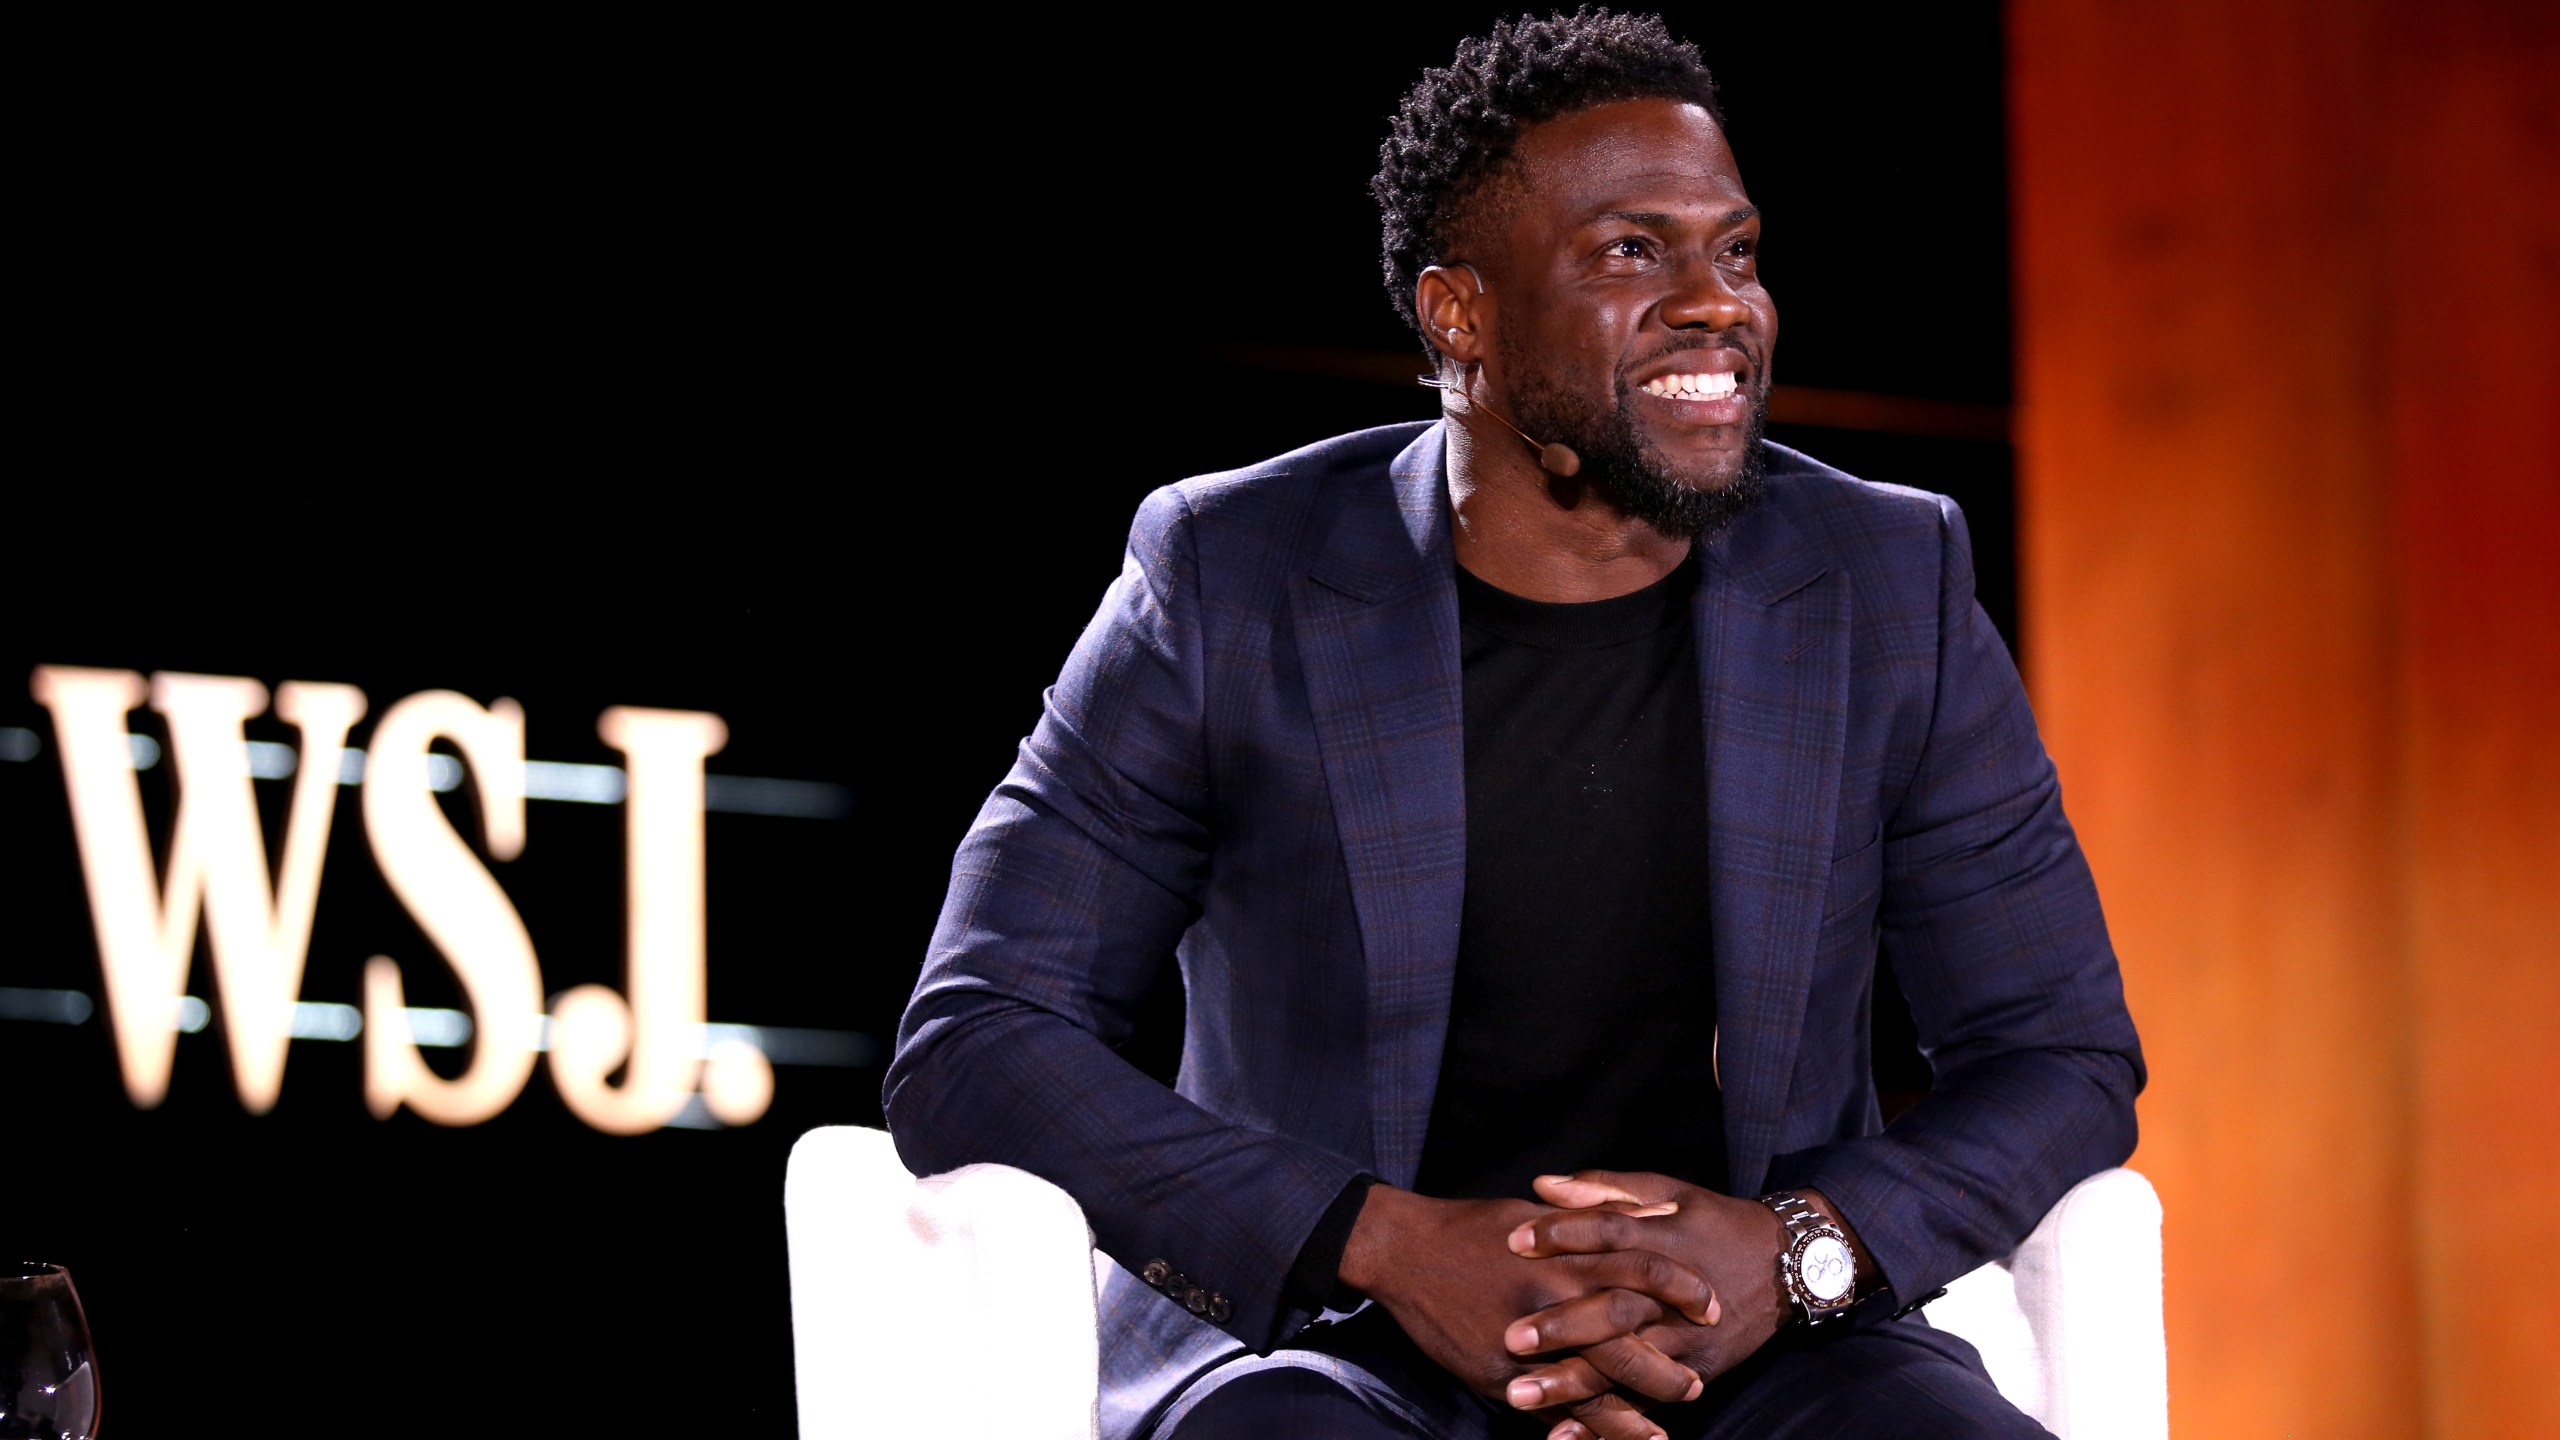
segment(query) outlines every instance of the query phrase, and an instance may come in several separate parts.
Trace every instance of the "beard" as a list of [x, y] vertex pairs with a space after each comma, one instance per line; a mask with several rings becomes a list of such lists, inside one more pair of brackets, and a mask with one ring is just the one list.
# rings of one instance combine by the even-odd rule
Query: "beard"
[[1631, 393], [1623, 375], [1616, 381], [1614, 407], [1605, 409], [1556, 385], [1547, 375], [1515, 367], [1511, 399], [1519, 425], [1529, 433], [1564, 443], [1581, 457], [1580, 482], [1614, 509], [1673, 539], [1705, 539], [1717, 534], [1754, 506], [1765, 493], [1766, 383], [1757, 379], [1751, 392], [1740, 471], [1723, 484], [1683, 477], [1666, 456], [1639, 433], [1634, 422]]

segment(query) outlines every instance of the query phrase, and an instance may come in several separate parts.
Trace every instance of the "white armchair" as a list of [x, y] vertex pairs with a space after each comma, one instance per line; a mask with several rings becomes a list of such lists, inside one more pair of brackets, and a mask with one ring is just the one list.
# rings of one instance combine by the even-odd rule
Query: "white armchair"
[[2165, 1440], [2168, 1431], [2160, 1202], [2150, 1182], [2136, 1170], [2118, 1168], [2098, 1173], [2068, 1191], [2009, 1260], [1986, 1265], [1956, 1280], [1923, 1312], [1932, 1325], [1972, 1342], [2001, 1393], [2063, 1440]]
[[[790, 1159], [785, 1194], [800, 1429], [807, 1439], [905, 1433], [1000, 1435], [1025, 1440], [1092, 1440], [1097, 1387], [1096, 1280], [1106, 1266], [1074, 1201], [1051, 1183], [1010, 1167], [982, 1164], [919, 1180], [904, 1169], [885, 1131], [833, 1126], [804, 1134]], [[2067, 1193], [2012, 1258], [1965, 1275], [1925, 1311], [1930, 1322], [1975, 1344], [2002, 1393], [2065, 1440], [2164, 1440], [2167, 1432], [2159, 1199], [2143, 1175], [2119, 1168], [2096, 1175]], [[1049, 1337], [1046, 1347], [1009, 1349], [1002, 1365], [990, 1365], [950, 1338], [982, 1329], [994, 1317], [1012, 1334]]]

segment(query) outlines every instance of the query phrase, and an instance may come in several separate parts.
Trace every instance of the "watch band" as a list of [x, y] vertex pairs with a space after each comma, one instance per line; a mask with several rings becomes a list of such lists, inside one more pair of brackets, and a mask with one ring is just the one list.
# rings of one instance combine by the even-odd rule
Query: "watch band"
[[1789, 1240], [1777, 1258], [1780, 1291], [1788, 1299], [1795, 1323], [1813, 1327], [1837, 1319], [1855, 1305], [1855, 1258], [1844, 1231], [1794, 1191], [1778, 1191], [1761, 1197], [1787, 1228]]

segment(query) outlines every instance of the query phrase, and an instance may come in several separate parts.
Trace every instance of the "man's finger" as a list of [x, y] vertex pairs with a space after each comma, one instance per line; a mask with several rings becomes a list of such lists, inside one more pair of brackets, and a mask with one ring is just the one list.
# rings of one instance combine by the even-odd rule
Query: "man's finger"
[[1522, 1356], [1578, 1348], [1631, 1333], [1668, 1315], [1667, 1307], [1650, 1296], [1628, 1290], [1610, 1289], [1573, 1297], [1514, 1322], [1505, 1331], [1504, 1344], [1511, 1353]]
[[1596, 1440], [1664, 1440], [1663, 1431], [1623, 1395], [1607, 1394], [1576, 1406], [1569, 1424], [1580, 1424], [1585, 1434]]
[[1507, 1242], [1513, 1253], [1532, 1257], [1564, 1253], [1591, 1254], [1646, 1247], [1643, 1218], [1613, 1209], [1556, 1211], [1521, 1223], [1511, 1232]]
[[[1512, 1231], [1506, 1243], [1514, 1253], [1533, 1258], [1561, 1255], [1654, 1255], [1651, 1245], [1657, 1243], [1647, 1228], [1650, 1222], [1639, 1216], [1605, 1210], [1559, 1211], [1523, 1223]], [[1685, 1289], [1677, 1297], [1649, 1283], [1631, 1286], [1677, 1307], [1693, 1324], [1720, 1324], [1721, 1309], [1710, 1286], [1701, 1292]], [[1678, 1286], [1680, 1276], [1665, 1275], [1666, 1282]], [[1677, 1268], [1694, 1275], [1686, 1266]]]
[[1660, 1205], [1671, 1205], [1675, 1211], [1680, 1182], [1654, 1173], [1587, 1170], [1568, 1175], [1546, 1175], [1533, 1178], [1533, 1191], [1549, 1204], [1577, 1210], [1616, 1202], [1646, 1209]]
[[1577, 1354], [1531, 1369], [1510, 1381], [1503, 1398], [1516, 1409], [1535, 1410], [1575, 1404], [1607, 1394], [1613, 1383], [1588, 1361]]
[[1670, 1357], [1644, 1338], [1625, 1336], [1585, 1347], [1581, 1354], [1595, 1369], [1626, 1390], [1655, 1400], [1671, 1402], [1695, 1399], [1703, 1392], [1705, 1380], [1696, 1370]]
[[1507, 1383], [1503, 1398], [1516, 1409], [1534, 1410], [1589, 1401], [1620, 1387], [1637, 1395], [1663, 1401], [1692, 1400], [1704, 1391], [1704, 1379], [1697, 1371], [1664, 1353], [1650, 1339], [1620, 1336], [1586, 1347], [1581, 1353], [1528, 1370]]
[[1648, 1296], [1697, 1325], [1720, 1324], [1722, 1308], [1713, 1287], [1700, 1271], [1650, 1250], [1632, 1249], [1572, 1257], [1564, 1262], [1572, 1266], [1589, 1292], [1618, 1288]]
[[1513, 1354], [1522, 1356], [1581, 1348], [1634, 1333], [1658, 1320], [1672, 1318], [1669, 1309], [1651, 1297], [1631, 1291], [1612, 1289], [1573, 1298], [1512, 1323], [1505, 1331], [1505, 1345]]

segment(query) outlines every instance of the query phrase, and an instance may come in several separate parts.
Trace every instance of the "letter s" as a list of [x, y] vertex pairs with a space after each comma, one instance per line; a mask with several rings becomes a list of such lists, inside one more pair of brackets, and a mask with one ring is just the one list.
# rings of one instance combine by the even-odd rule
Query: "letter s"
[[534, 1069], [543, 1000], [535, 949], [518, 911], [439, 808], [429, 781], [429, 744], [441, 737], [458, 747], [477, 787], [486, 847], [493, 860], [512, 860], [524, 847], [524, 716], [516, 702], [502, 698], [485, 709], [453, 691], [427, 691], [402, 699], [385, 713], [371, 736], [361, 801], [367, 833], [384, 878], [462, 983], [474, 1021], [474, 1052], [465, 1074], [448, 1081], [425, 1066], [410, 1038], [399, 966], [386, 956], [369, 959], [363, 984], [367, 1107], [378, 1118], [387, 1118], [402, 1104], [436, 1124], [468, 1127], [496, 1116], [519, 1095]]

